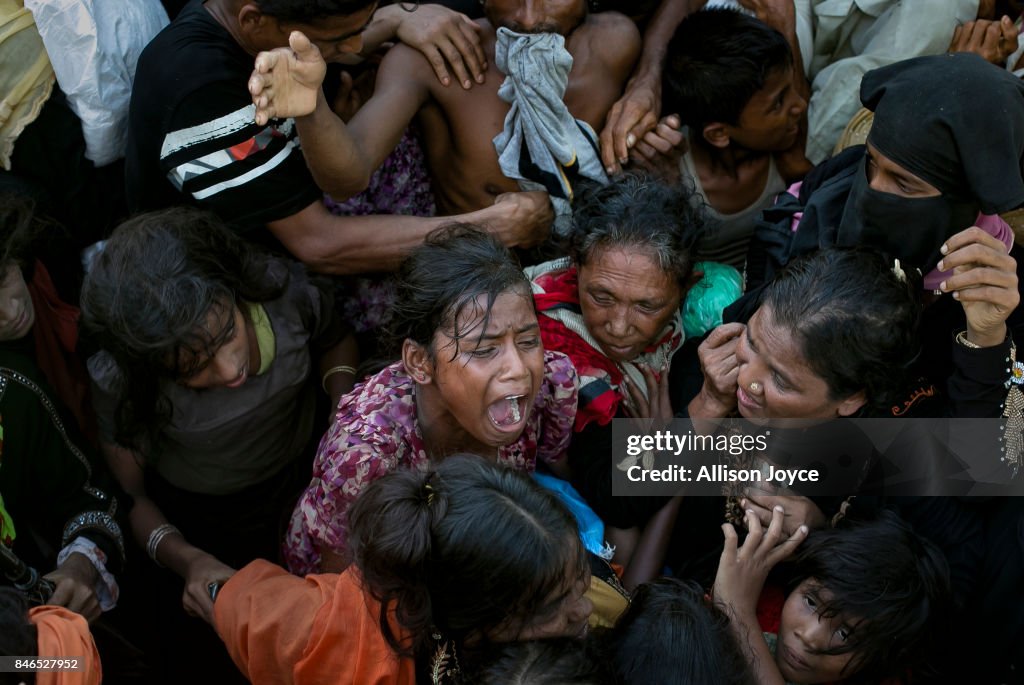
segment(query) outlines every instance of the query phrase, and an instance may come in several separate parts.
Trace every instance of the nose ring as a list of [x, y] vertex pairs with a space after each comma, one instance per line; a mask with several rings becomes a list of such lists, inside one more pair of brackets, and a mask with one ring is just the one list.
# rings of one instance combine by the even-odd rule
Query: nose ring
[[754, 381], [749, 384], [749, 388], [751, 392], [758, 393], [762, 390], [762, 386], [758, 381]]

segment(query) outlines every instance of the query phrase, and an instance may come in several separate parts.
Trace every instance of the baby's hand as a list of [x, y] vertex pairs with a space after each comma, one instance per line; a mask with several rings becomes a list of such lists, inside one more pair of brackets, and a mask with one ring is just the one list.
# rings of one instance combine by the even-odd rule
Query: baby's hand
[[248, 88], [256, 108], [255, 120], [257, 124], [264, 125], [272, 118], [283, 118], [309, 115], [314, 111], [326, 71], [326, 64], [318, 48], [302, 32], [294, 31], [289, 35], [289, 47], [259, 53], [256, 58], [254, 70], [248, 82]]
[[776, 564], [789, 556], [808, 535], [807, 526], [801, 526], [787, 539], [783, 533], [784, 509], [777, 505], [773, 510], [770, 525], [765, 533], [754, 511], [748, 510], [744, 519], [749, 532], [742, 546], [738, 546], [737, 534], [732, 524], [723, 524], [725, 544], [714, 583], [713, 594], [714, 601], [742, 617], [752, 616], [756, 611], [756, 606], [768, 574]]

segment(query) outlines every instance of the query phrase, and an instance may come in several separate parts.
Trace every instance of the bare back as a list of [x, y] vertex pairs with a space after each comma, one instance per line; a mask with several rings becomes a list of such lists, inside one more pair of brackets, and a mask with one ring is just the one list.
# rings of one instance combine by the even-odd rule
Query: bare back
[[[488, 22], [480, 20], [485, 30], [482, 40], [489, 63], [485, 83], [475, 85], [468, 91], [455, 86], [441, 86], [421, 54], [400, 44], [390, 51], [382, 68], [384, 75], [410, 69], [418, 85], [430, 91], [416, 117], [421, 127], [439, 213], [454, 214], [472, 211], [491, 205], [498, 194], [519, 190], [518, 184], [501, 173], [492, 139], [501, 132], [509, 105], [499, 98], [498, 90], [505, 77], [495, 66], [495, 32]], [[640, 39], [634, 24], [617, 12], [589, 16], [567, 39], [567, 48], [574, 60], [565, 98], [569, 111], [599, 131], [610, 107], [620, 95], [639, 52]], [[598, 44], [604, 47], [602, 52], [597, 51]]]

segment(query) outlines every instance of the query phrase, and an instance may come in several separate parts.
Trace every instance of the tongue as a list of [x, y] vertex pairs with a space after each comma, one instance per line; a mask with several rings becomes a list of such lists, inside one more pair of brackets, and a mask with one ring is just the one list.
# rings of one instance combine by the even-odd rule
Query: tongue
[[500, 426], [505, 426], [515, 424], [519, 418], [516, 404], [517, 400], [502, 399], [489, 406], [488, 413], [493, 422]]

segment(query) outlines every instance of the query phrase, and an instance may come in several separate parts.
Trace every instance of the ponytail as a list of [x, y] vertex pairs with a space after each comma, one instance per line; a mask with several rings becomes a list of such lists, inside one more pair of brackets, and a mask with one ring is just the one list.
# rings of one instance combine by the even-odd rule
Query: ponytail
[[[574, 518], [558, 499], [525, 475], [470, 455], [448, 457], [433, 472], [395, 472], [372, 483], [350, 509], [350, 551], [367, 589], [382, 604], [380, 622], [383, 636], [399, 654], [410, 656], [424, 651], [433, 633], [440, 632], [460, 645], [469, 637], [484, 643], [495, 629], [511, 626], [514, 632], [523, 629], [554, 598], [568, 591], [587, 566]], [[396, 636], [393, 619], [412, 635], [411, 643]]]

